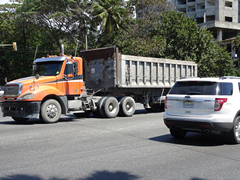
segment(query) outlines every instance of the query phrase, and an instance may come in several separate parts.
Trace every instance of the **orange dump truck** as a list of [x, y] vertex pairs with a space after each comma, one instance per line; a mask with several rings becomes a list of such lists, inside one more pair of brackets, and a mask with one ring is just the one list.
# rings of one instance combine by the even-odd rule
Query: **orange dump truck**
[[142, 103], [147, 111], [163, 111], [163, 101], [166, 95], [177, 79], [179, 79], [184, 76], [197, 76], [197, 66], [194, 62], [173, 60], [156, 58], [150, 58], [135, 56], [124, 55], [118, 52], [118, 48], [113, 47], [103, 48], [83, 51], [79, 52], [81, 57], [65, 56], [51, 56], [43, 58], [39, 58], [34, 61], [34, 65], [33, 76], [22, 78], [6, 83], [0, 104], [4, 116], [11, 116], [16, 122], [25, 122], [31, 118], [38, 118], [48, 123], [52, 123], [57, 122], [62, 114], [72, 113], [77, 117], [86, 117], [92, 114], [99, 117], [104, 117], [113, 118], [118, 115], [125, 116], [132, 116], [135, 111], [135, 103]]

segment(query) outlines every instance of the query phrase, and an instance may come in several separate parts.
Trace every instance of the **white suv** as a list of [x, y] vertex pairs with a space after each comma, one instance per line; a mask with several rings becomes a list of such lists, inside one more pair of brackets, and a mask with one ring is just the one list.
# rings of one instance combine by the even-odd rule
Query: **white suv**
[[184, 78], [177, 81], [170, 91], [165, 100], [165, 104], [164, 123], [170, 130], [173, 137], [178, 138], [184, 137], [188, 131], [199, 132], [205, 133], [210, 132], [219, 134], [221, 133], [225, 133], [231, 143], [240, 143], [240, 77], [224, 76], [219, 78]]

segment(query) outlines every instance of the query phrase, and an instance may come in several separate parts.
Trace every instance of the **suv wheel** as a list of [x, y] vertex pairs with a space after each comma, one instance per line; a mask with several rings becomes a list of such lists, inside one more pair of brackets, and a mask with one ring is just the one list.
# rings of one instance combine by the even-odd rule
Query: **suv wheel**
[[240, 142], [240, 116], [236, 117], [234, 121], [234, 125], [232, 129], [228, 134], [228, 138], [229, 142], [235, 144], [239, 144]]
[[186, 135], [187, 131], [180, 129], [176, 129], [170, 128], [170, 132], [173, 137], [178, 138], [182, 138]]

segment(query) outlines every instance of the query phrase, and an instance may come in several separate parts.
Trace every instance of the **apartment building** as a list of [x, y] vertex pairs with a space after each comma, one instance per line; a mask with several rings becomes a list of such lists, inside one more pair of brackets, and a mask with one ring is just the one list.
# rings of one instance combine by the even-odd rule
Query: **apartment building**
[[240, 0], [172, 0], [173, 4], [175, 4], [177, 11], [186, 13], [186, 15], [191, 16], [195, 19], [199, 27], [206, 28], [213, 32], [214, 37], [220, 41], [227, 47], [229, 52], [231, 52], [231, 55], [235, 60], [237, 56], [240, 57], [240, 53], [235, 50], [232, 40], [238, 35], [240, 36]]

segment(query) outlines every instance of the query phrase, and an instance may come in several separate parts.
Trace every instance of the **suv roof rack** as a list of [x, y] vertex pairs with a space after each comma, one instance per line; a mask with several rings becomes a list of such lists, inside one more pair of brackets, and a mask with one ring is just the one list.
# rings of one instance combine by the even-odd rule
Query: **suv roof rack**
[[218, 79], [240, 79], [240, 77], [232, 76], [222, 76]]

